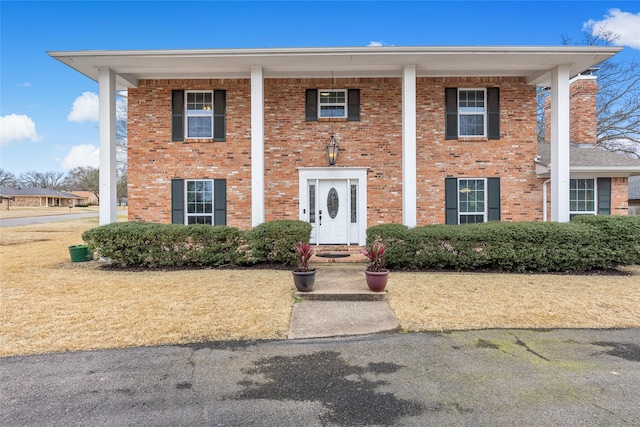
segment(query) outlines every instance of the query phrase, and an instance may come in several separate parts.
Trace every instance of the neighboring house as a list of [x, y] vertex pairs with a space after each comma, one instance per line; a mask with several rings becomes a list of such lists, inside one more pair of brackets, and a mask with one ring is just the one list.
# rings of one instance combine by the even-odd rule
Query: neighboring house
[[78, 196], [82, 198], [76, 203], [78, 204], [91, 205], [98, 205], [99, 203], [99, 199], [97, 195], [93, 192], [91, 191], [72, 191], [73, 194]]
[[[129, 219], [158, 222], [224, 224], [246, 229], [268, 220], [299, 219], [312, 223], [312, 243], [364, 245], [367, 227], [384, 223], [401, 223], [412, 226], [442, 223], [454, 224], [493, 221], [539, 221], [546, 219], [547, 205], [553, 221], [567, 221], [575, 213], [627, 214], [626, 178], [640, 172], [640, 162], [601, 169], [600, 156], [587, 156], [588, 170], [570, 160], [570, 81], [583, 81], [579, 74], [620, 51], [618, 47], [404, 47], [50, 52], [51, 56], [100, 83], [101, 223], [115, 222], [115, 137], [115, 91], [128, 89], [128, 187]], [[550, 87], [555, 101], [550, 107], [550, 144], [538, 147], [536, 127], [536, 86]], [[609, 209], [603, 209], [606, 191]]]
[[31, 207], [74, 207], [82, 198], [74, 194], [55, 190], [39, 188], [22, 188], [0, 187], [0, 197], [3, 209], [8, 209], [12, 206]]
[[629, 215], [640, 215], [640, 176], [634, 176], [629, 178], [629, 193], [628, 197], [629, 199]]

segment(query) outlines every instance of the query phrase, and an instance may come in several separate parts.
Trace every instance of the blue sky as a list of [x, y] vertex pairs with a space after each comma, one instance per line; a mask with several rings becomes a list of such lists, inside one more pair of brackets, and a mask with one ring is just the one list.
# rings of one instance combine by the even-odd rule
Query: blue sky
[[625, 33], [620, 42], [625, 48], [619, 60], [640, 56], [640, 2], [636, 1], [410, 1], [359, 1], [353, 2], [331, 1], [232, 2], [210, 1], [186, 2], [159, 1], [41, 2], [0, 0], [0, 167], [17, 175], [31, 170], [67, 172], [73, 166], [97, 166], [98, 127], [94, 112], [97, 84], [48, 56], [47, 51], [71, 50], [298, 47], [365, 46], [375, 44], [400, 46], [535, 45], [560, 45], [563, 34], [578, 44], [582, 40], [584, 23], [605, 23], [607, 28]]

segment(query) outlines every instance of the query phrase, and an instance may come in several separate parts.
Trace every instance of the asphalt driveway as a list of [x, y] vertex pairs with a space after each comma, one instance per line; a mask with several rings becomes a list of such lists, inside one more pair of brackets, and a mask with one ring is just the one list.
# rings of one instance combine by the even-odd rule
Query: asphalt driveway
[[494, 330], [462, 332], [370, 335], [349, 338], [201, 344], [53, 354], [0, 358], [1, 409], [0, 424], [8, 426], [73, 425], [93, 426], [118, 425], [322, 426], [399, 425], [408, 426], [441, 425], [640, 425], [640, 329], [620, 330]]

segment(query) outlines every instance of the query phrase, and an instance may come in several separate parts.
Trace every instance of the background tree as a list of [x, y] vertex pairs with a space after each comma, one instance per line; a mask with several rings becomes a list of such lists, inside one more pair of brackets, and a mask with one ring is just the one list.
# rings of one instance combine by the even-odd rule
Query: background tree
[[97, 168], [87, 167], [76, 167], [70, 171], [65, 178], [65, 187], [70, 190], [92, 191], [99, 199], [99, 171]]
[[64, 187], [64, 181], [65, 175], [61, 172], [49, 171], [51, 172], [44, 172], [30, 171], [20, 175], [19, 181], [19, 185], [30, 188], [41, 188], [57, 190], [62, 190]]
[[5, 187], [9, 187], [16, 188], [18, 185], [18, 180], [14, 174], [1, 168], [0, 169], [0, 186]]
[[[597, 134], [597, 145], [605, 149], [626, 154], [633, 157], [640, 158], [640, 65], [637, 56], [625, 62], [614, 57], [599, 64], [596, 72], [599, 91], [596, 100]], [[594, 35], [584, 30], [583, 42], [577, 44], [590, 46], [611, 45], [618, 38], [614, 33], [604, 31]], [[537, 96], [538, 104], [538, 141], [544, 141], [544, 123], [543, 104], [545, 99], [550, 93], [546, 90], [539, 87]], [[567, 36], [562, 36], [562, 44], [567, 45], [573, 44]]]

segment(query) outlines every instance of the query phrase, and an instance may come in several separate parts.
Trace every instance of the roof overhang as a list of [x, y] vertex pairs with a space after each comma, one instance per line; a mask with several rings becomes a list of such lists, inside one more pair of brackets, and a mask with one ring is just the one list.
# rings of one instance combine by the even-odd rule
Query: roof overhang
[[[570, 174], [572, 178], [591, 177], [626, 177], [640, 175], [640, 166], [570, 166]], [[549, 178], [551, 169], [550, 165], [546, 165], [536, 162], [536, 174], [538, 178]]]
[[115, 72], [117, 89], [121, 90], [136, 86], [140, 79], [199, 79], [222, 78], [249, 78], [252, 67], [262, 67], [264, 78], [359, 77], [401, 77], [405, 65], [416, 65], [416, 77], [476, 77], [481, 76], [524, 77], [530, 85], [550, 85], [550, 71], [559, 66], [567, 66], [572, 77], [620, 52], [622, 47], [578, 46], [510, 46], [442, 47], [362, 47], [340, 48], [275, 48], [251, 49], [158, 50], [105, 51], [99, 50], [73, 51], [50, 51], [49, 55], [97, 82], [100, 68], [109, 68]]

